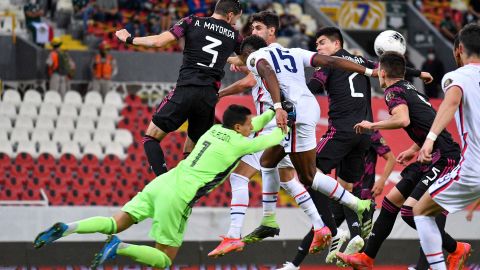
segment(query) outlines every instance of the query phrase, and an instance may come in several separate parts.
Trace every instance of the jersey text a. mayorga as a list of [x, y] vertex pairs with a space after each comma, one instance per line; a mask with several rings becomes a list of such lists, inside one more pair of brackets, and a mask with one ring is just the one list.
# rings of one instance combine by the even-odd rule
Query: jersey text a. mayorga
[[218, 88], [221, 80], [224, 75], [224, 67], [229, 56], [234, 52], [239, 53], [239, 49], [242, 39], [239, 33], [235, 28], [225, 21], [216, 19], [212, 17], [199, 17], [192, 15], [182, 19], [171, 28], [170, 32], [178, 39], [185, 37], [185, 47], [183, 53], [183, 62], [177, 82], [177, 86], [194, 85], [203, 86], [210, 85]]

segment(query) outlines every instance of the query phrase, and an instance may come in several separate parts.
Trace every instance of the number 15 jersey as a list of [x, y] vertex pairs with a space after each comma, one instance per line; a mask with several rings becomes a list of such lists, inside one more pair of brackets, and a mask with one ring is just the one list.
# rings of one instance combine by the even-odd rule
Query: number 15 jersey
[[235, 28], [225, 21], [216, 19], [212, 17], [199, 17], [192, 15], [182, 19], [173, 26], [169, 31], [178, 39], [185, 37], [185, 44], [183, 61], [177, 82], [177, 86], [184, 86], [188, 85], [201, 86], [213, 86], [218, 89], [222, 78], [224, 77], [224, 67], [229, 56], [234, 52], [238, 54], [242, 39], [238, 32]]

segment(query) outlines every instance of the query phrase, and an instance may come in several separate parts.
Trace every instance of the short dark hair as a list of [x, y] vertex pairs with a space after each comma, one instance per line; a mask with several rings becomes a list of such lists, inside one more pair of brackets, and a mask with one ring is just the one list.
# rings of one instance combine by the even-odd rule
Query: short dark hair
[[454, 43], [453, 41], [454, 49], [458, 49], [459, 45], [459, 34], [457, 33], [454, 38]]
[[241, 5], [239, 0], [219, 0], [216, 5], [214, 13], [216, 13], [224, 16], [231, 12], [232, 12], [236, 15], [240, 14], [242, 10]]
[[247, 49], [252, 49], [255, 51], [261, 48], [267, 47], [267, 45], [266, 41], [262, 38], [256, 35], [252, 35], [244, 39], [240, 47], [240, 50], [241, 54], [244, 54], [244, 50]]
[[251, 16], [251, 22], [258, 22], [262, 23], [268, 27], [266, 28], [271, 28], [271, 27], [275, 28], [275, 35], [277, 35], [280, 27], [280, 23], [279, 16], [273, 12], [269, 11], [261, 11], [263, 12], [256, 13]]
[[469, 56], [475, 55], [480, 56], [480, 26], [475, 23], [471, 23], [467, 25], [460, 31], [459, 36], [459, 42], [463, 45], [465, 49], [465, 53]]
[[392, 78], [404, 78], [405, 74], [406, 66], [406, 61], [403, 55], [400, 54], [396, 52], [388, 51], [383, 54], [380, 57], [379, 61], [380, 65], [380, 69], [384, 69], [387, 74], [387, 77]]
[[325, 36], [332, 41], [339, 40], [340, 42], [341, 47], [343, 48], [343, 42], [344, 44], [343, 36], [339, 28], [333, 27], [323, 27], [318, 31], [316, 35], [316, 39], [317, 39], [322, 36]]
[[241, 105], [237, 105], [233, 104], [228, 107], [225, 111], [223, 115], [223, 126], [224, 128], [233, 129], [234, 125], [237, 124], [244, 124], [247, 118], [247, 116], [252, 114], [250, 110], [246, 107]]

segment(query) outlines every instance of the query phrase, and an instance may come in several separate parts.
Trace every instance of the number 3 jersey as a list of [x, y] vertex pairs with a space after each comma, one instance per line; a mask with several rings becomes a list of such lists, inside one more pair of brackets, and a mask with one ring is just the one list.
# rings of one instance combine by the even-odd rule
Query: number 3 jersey
[[182, 19], [173, 26], [169, 31], [178, 39], [185, 37], [185, 47], [183, 53], [183, 61], [177, 82], [177, 86], [193, 85], [197, 86], [212, 86], [219, 88], [220, 82], [224, 75], [224, 67], [229, 56], [234, 52], [238, 53], [242, 39], [238, 32], [235, 28], [225, 21], [216, 19], [212, 17], [199, 17], [192, 15]]

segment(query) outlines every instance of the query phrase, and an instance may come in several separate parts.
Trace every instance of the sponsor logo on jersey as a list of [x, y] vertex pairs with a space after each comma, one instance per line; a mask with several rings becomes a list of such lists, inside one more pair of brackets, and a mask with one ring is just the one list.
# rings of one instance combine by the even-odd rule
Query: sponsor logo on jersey
[[385, 97], [387, 102], [391, 102], [389, 101], [395, 97], [395, 94], [392, 92], [390, 92], [385, 96], [387, 97]]
[[444, 83], [443, 87], [446, 88], [453, 83], [453, 80], [451, 79], [446, 79]]

